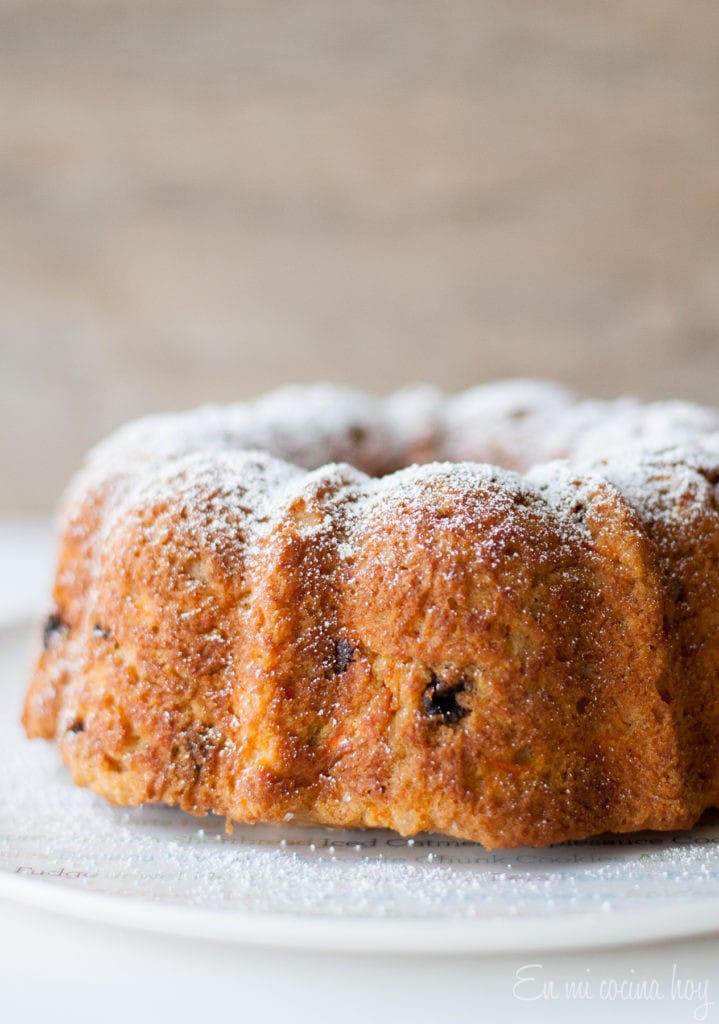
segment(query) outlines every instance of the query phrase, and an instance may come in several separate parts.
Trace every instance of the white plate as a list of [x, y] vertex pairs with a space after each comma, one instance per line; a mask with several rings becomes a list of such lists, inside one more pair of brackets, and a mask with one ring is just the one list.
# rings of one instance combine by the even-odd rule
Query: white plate
[[336, 950], [451, 953], [543, 950], [602, 946], [719, 931], [719, 815], [713, 814], [691, 833], [630, 835], [534, 850], [489, 852], [477, 845], [425, 834], [409, 841], [385, 831], [340, 831], [292, 826], [238, 826], [230, 837], [221, 818], [197, 819], [173, 809], [153, 806], [129, 810], [112, 807], [88, 791], [74, 788], [52, 745], [25, 740], [17, 721], [33, 646], [28, 630], [0, 631], [0, 744], [4, 766], [0, 778], [0, 897], [89, 920], [157, 932], [267, 946]]

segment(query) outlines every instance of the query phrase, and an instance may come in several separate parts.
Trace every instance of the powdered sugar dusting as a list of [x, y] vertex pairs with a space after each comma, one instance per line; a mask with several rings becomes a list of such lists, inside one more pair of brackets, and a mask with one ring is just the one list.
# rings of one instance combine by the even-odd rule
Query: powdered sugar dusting
[[700, 440], [719, 435], [719, 412], [680, 401], [646, 403], [627, 396], [610, 401], [581, 400], [565, 389], [549, 382], [517, 380], [484, 385], [450, 397], [429, 386], [408, 387], [383, 399], [331, 384], [287, 386], [250, 402], [221, 407], [204, 406], [190, 412], [147, 417], [123, 427], [89, 454], [84, 481], [135, 472], [144, 464], [155, 465], [196, 452], [258, 450], [308, 470], [335, 462], [348, 462], [372, 476], [384, 475], [416, 462], [472, 462], [493, 464], [522, 471], [542, 462], [563, 458], [585, 464], [612, 455], [696, 445]]
[[[570, 538], [577, 526], [567, 514], [579, 479], [584, 489], [604, 481], [618, 489], [646, 523], [687, 513], [688, 508], [714, 499], [714, 484], [707, 479], [719, 464], [719, 412], [680, 402], [642, 404], [629, 396], [610, 401], [580, 400], [558, 385], [535, 381], [510, 381], [482, 386], [449, 398], [433, 388], [417, 386], [380, 398], [328, 384], [288, 386], [251, 402], [146, 418], [124, 428], [93, 450], [68, 491], [63, 514], [70, 520], [91, 495], [102, 494], [103, 513], [92, 550], [101, 557], [108, 536], [125, 517], [151, 505], [178, 509], [184, 528], [218, 549], [242, 543], [251, 556], [263, 534], [276, 527], [294, 500], [325, 491], [334, 497], [305, 529], [314, 529], [319, 543], [333, 546], [339, 560], [350, 561], [368, 518], [389, 524], [399, 508], [421, 508], [428, 486], [458, 495], [483, 491], [483, 501], [510, 517], [524, 516], [529, 497], [546, 502], [555, 513], [554, 529]], [[91, 577], [97, 575], [97, 565], [89, 565]]]

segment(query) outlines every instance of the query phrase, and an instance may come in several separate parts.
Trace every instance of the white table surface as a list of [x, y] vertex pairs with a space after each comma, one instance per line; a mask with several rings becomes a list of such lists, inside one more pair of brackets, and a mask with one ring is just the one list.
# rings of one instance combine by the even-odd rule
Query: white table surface
[[[0, 904], [0, 1023], [46, 1021], [195, 1022], [199, 1019], [238, 1021], [325, 1021], [340, 1024], [378, 1020], [526, 1021], [638, 1020], [650, 1014], [653, 1022], [719, 1020], [719, 937], [591, 952], [544, 954], [525, 953], [492, 957], [404, 957], [256, 951], [234, 945], [161, 937], [90, 924], [4, 902]], [[0, 619], [21, 619], [45, 603], [51, 544], [44, 523], [0, 523]], [[581, 981], [588, 987], [582, 992], [575, 987]]]

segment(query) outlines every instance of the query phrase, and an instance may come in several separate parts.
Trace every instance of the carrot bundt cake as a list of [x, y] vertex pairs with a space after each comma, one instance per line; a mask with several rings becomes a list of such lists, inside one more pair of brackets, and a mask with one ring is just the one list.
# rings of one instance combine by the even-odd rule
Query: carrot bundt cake
[[201, 815], [211, 811], [240, 822], [290, 820], [337, 826], [385, 826], [406, 835], [429, 829], [496, 847], [540, 845], [611, 831], [688, 828], [719, 798], [719, 412], [679, 402], [587, 401], [542, 382], [513, 381], [476, 388], [453, 398], [420, 386], [381, 399], [330, 385], [291, 387], [248, 403], [144, 419], [122, 429], [92, 452], [64, 500], [53, 601], [22, 719], [28, 736], [54, 739], [75, 780], [120, 805], [159, 801]]

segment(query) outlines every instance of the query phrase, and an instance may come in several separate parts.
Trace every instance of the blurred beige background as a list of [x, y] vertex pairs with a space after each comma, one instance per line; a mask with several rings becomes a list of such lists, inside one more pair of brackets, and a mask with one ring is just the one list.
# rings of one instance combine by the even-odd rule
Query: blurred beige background
[[127, 417], [144, 412], [248, 395], [290, 379], [328, 378], [385, 391], [408, 380], [427, 379], [452, 389], [497, 376], [538, 373], [606, 394], [629, 388], [649, 396], [675, 394], [712, 402], [719, 371], [719, 4], [710, 1], [626, 0], [604, 3], [521, 0], [430, 3], [245, 0], [170, 3], [163, 0], [0, 0], [0, 399], [5, 416], [0, 442], [0, 514], [45, 513], [86, 446]]

